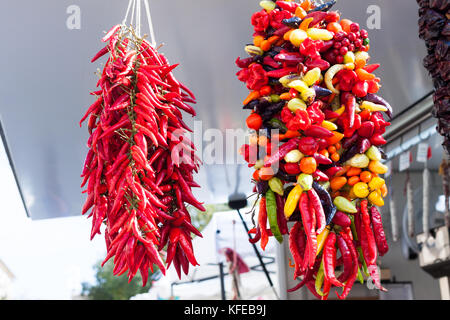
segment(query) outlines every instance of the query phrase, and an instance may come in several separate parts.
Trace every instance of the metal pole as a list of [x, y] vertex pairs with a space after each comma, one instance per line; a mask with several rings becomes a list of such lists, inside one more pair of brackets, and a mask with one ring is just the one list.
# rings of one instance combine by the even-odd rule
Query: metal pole
[[224, 266], [223, 262], [220, 262], [219, 265], [220, 278], [221, 290], [221, 296], [222, 300], [226, 300], [225, 288], [224, 279]]
[[[256, 255], [257, 256], [262, 268], [271, 287], [278, 300], [279, 298], [279, 297], [274, 287], [271, 279], [265, 264], [263, 261], [263, 260], [259, 251], [254, 243], [251, 243]], [[250, 238], [249, 230], [247, 225], [241, 214], [239, 209], [236, 209], [244, 226], [249, 237]]]

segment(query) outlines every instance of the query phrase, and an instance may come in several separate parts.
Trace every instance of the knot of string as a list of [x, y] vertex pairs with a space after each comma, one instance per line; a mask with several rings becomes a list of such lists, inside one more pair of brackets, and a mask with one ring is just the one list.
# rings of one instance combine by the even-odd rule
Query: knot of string
[[125, 16], [121, 24], [126, 26], [131, 12], [130, 22], [130, 26], [136, 31], [137, 36], [141, 37], [142, 25], [141, 16], [142, 18], [142, 12], [141, 1], [145, 2], [144, 3], [145, 9], [145, 13], [147, 20], [149, 32], [150, 39], [150, 44], [154, 47], [156, 47], [156, 40], [154, 32], [152, 20], [148, 0], [129, 0]]

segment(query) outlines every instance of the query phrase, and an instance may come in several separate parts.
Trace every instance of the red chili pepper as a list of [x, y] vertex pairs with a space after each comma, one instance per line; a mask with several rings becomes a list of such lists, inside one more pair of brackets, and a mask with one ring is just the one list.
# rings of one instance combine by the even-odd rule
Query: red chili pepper
[[310, 70], [316, 68], [320, 68], [321, 71], [325, 71], [326, 70], [330, 67], [330, 63], [327, 61], [320, 58], [307, 58], [305, 62], [305, 64], [309, 71]]
[[323, 258], [324, 274], [325, 278], [329, 283], [338, 287], [342, 287], [345, 285], [338, 281], [335, 275], [336, 250], [335, 246], [336, 240], [336, 234], [331, 231], [326, 240], [323, 250]]
[[311, 189], [307, 192], [309, 200], [314, 209], [315, 213], [316, 226], [316, 234], [320, 234], [325, 229], [326, 225], [326, 218], [325, 213], [318, 195], [314, 189]]
[[353, 262], [352, 255], [348, 246], [345, 240], [342, 236], [343, 235], [337, 235], [337, 243], [340, 253], [341, 251], [342, 262], [343, 260], [344, 269], [343, 273], [338, 277], [338, 281], [342, 283], [346, 282], [349, 278], [353, 272]]
[[298, 6], [299, 8], [300, 4], [295, 2], [281, 1], [276, 1], [276, 5], [280, 7], [281, 9], [286, 10], [294, 14], [297, 8]]
[[320, 182], [325, 182], [330, 180], [328, 176], [326, 174], [319, 170], [316, 170], [312, 175], [314, 179]]
[[278, 151], [271, 155], [271, 157], [267, 159], [264, 163], [265, 168], [266, 167], [270, 167], [272, 165], [277, 163], [282, 159], [291, 151], [297, 148], [300, 140], [299, 138], [292, 138], [287, 142], [282, 145], [278, 150]]
[[300, 198], [299, 204], [299, 208], [301, 213], [302, 220], [306, 235], [307, 235], [307, 250], [308, 254], [304, 258], [307, 262], [307, 266], [312, 268], [316, 257], [317, 245], [317, 240], [314, 219], [315, 221], [315, 213], [311, 212], [310, 201], [307, 193], [303, 193]]
[[262, 197], [260, 201], [260, 204], [258, 218], [258, 226], [260, 230], [261, 236], [261, 242], [260, 244], [262, 249], [265, 250], [266, 246], [268, 242], [268, 235], [266, 227], [267, 225], [267, 217], [266, 202], [264, 197]]
[[292, 73], [296, 73], [297, 71], [297, 67], [285, 67], [287, 68], [283, 68], [275, 70], [270, 71], [266, 73], [268, 77], [276, 78], [278, 79]]
[[370, 64], [372, 65], [368, 65], [363, 68], [366, 71], [370, 73], [372, 73], [380, 67], [380, 64]]
[[329, 165], [333, 163], [332, 160], [327, 157], [323, 155], [318, 153], [314, 153], [313, 158], [314, 156], [314, 158], [318, 164], [327, 165]]
[[326, 18], [328, 14], [327, 12], [319, 11], [315, 11], [308, 14], [302, 19], [305, 20], [311, 18], [313, 18], [309, 25], [310, 28], [314, 27], [315, 25], [321, 23]]
[[334, 134], [329, 130], [325, 128], [318, 125], [312, 125], [307, 129], [303, 131], [305, 131], [305, 135], [316, 138], [329, 138], [334, 136]]
[[283, 235], [289, 233], [287, 223], [286, 216], [285, 218], [284, 211], [285, 199], [281, 196], [279, 194], [275, 194], [277, 207], [277, 219], [281, 234]]
[[340, 90], [349, 92], [350, 91], [351, 91], [358, 78], [356, 73], [351, 70], [346, 69], [339, 71], [336, 75], [336, 76], [339, 81], [339, 86]]
[[354, 95], [348, 92], [342, 92], [341, 97], [341, 103], [345, 106], [346, 112], [348, 116], [348, 127], [344, 129], [346, 129], [353, 128], [355, 120], [356, 110], [356, 99]]
[[379, 255], [382, 256], [386, 254], [388, 252], [389, 248], [384, 230], [382, 223], [382, 220], [381, 215], [377, 208], [373, 205], [370, 209], [370, 213], [373, 231], [375, 238]]
[[345, 233], [341, 233], [341, 235], [348, 247], [351, 255], [352, 261], [352, 265], [353, 267], [352, 272], [347, 281], [345, 284], [344, 289], [342, 295], [337, 294], [338, 298], [341, 299], [345, 299], [348, 295], [357, 277], [358, 273], [358, 255], [353, 243], [352, 239], [346, 234]]
[[360, 204], [361, 212], [361, 230], [360, 239], [365, 261], [366, 261], [367, 265], [372, 265], [376, 264], [377, 254], [377, 249], [375, 239], [370, 223], [371, 223], [370, 218], [368, 211], [367, 204], [368, 206], [368, 200], [362, 200]]
[[361, 137], [368, 138], [372, 137], [373, 133], [374, 133], [375, 127], [374, 123], [370, 121], [366, 121], [362, 123], [360, 128], [358, 129], [358, 133]]
[[306, 244], [305, 236], [302, 229], [300, 222], [296, 222], [292, 228], [289, 235], [289, 248], [293, 258], [295, 267], [294, 274], [294, 280], [301, 274], [302, 270], [303, 261], [302, 254], [304, 252]]
[[371, 144], [378, 146], [385, 145], [387, 142], [382, 136], [381, 134], [377, 133], [378, 134], [374, 134], [370, 139]]
[[357, 81], [353, 87], [352, 89], [352, 93], [355, 94], [356, 97], [362, 98], [366, 96], [367, 96], [368, 92], [369, 86], [367, 81]]

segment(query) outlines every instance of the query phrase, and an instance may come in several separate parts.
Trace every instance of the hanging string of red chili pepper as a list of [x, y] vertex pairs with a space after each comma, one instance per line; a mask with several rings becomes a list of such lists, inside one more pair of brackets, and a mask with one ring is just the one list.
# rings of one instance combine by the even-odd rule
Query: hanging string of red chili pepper
[[[239, 80], [246, 83], [250, 93], [244, 101], [244, 108], [252, 111], [246, 122], [251, 131], [250, 143], [242, 146], [241, 153], [254, 171], [255, 191], [261, 199], [257, 226], [250, 231], [256, 235], [250, 242], [260, 242], [263, 250], [266, 246], [269, 238], [274, 237], [281, 243], [284, 235], [289, 234], [289, 247], [292, 257], [295, 279], [301, 279], [300, 283], [289, 291], [297, 290], [305, 285], [318, 299], [327, 299], [333, 287], [342, 288], [342, 293], [336, 292], [340, 299], [346, 299], [356, 279], [362, 282], [370, 277], [378, 289], [383, 290], [377, 266], [377, 259], [389, 250], [378, 207], [383, 206], [388, 191], [382, 175], [388, 171], [382, 161], [384, 154], [381, 148], [386, 142], [382, 136], [390, 123], [383, 116], [392, 117], [392, 107], [378, 94], [381, 79], [373, 73], [380, 65], [370, 63], [368, 32], [349, 19], [341, 19], [340, 13], [330, 10], [336, 1], [331, 1], [317, 6], [309, 0], [300, 3], [293, 1], [261, 1], [262, 10], [253, 14], [251, 21], [254, 28], [253, 44], [244, 47], [250, 57], [236, 60], [236, 64], [241, 70], [236, 74]], [[289, 232], [285, 221], [295, 222]]]
[[[82, 187], [86, 186], [87, 199], [82, 210], [82, 214], [89, 212], [92, 219], [91, 239], [100, 232], [103, 223], [107, 254], [102, 264], [113, 258], [115, 276], [128, 272], [129, 281], [140, 271], [144, 287], [148, 279], [148, 270], [153, 270], [155, 264], [163, 273], [173, 263], [180, 278], [181, 270], [187, 275], [190, 264], [197, 265], [190, 234], [202, 235], [191, 223], [191, 218], [185, 203], [204, 211], [203, 205], [194, 198], [191, 188], [200, 186], [193, 181], [193, 172], [197, 172], [200, 164], [199, 158], [195, 154], [195, 146], [184, 134], [191, 129], [183, 122], [182, 110], [195, 117], [195, 111], [188, 103], [195, 103], [195, 95], [173, 76], [172, 70], [178, 65], [170, 65], [164, 55], [158, 52], [148, 41], [136, 34], [135, 30], [122, 24], [112, 28], [101, 40], [108, 44], [93, 58], [92, 63], [106, 54], [108, 58], [97, 84], [100, 90], [91, 92], [97, 99], [89, 108], [79, 124], [88, 119], [88, 130], [90, 135], [87, 145], [89, 149], [82, 174], [83, 180]], [[164, 258], [164, 248], [167, 252]]]

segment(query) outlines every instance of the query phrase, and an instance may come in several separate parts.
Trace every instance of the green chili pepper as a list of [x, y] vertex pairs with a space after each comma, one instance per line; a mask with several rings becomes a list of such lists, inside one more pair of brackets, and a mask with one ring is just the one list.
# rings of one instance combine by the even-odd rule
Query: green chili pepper
[[369, 275], [369, 274], [368, 270], [367, 265], [363, 257], [362, 249], [363, 248], [359, 247], [357, 249], [359, 253], [360, 260], [362, 263], [362, 271], [367, 278]]
[[351, 221], [351, 229], [353, 237], [353, 239], [357, 241], [358, 240], [357, 231], [356, 233], [356, 228], [354, 220], [354, 216], [352, 215], [348, 215]]
[[279, 228], [277, 216], [277, 209], [276, 200], [274, 192], [270, 189], [266, 192], [266, 206], [267, 214], [271, 231], [272, 231], [272, 233], [279, 243], [283, 243], [283, 238], [281, 232]]
[[270, 98], [272, 103], [276, 103], [280, 101], [281, 100], [279, 95], [273, 94], [269, 96], [271, 97]]
[[334, 199], [334, 204], [340, 212], [341, 211], [348, 213], [357, 213], [357, 210], [354, 204], [345, 198], [341, 196], [339, 196]]
[[277, 129], [279, 129], [283, 134], [287, 132], [288, 129], [287, 128], [285, 124], [281, 121], [275, 118], [272, 118], [269, 122], [269, 124], [272, 128]]
[[322, 290], [322, 286], [324, 281], [324, 272], [323, 261], [322, 261], [319, 268], [318, 272], [317, 272], [315, 284], [316, 292], [321, 296], [325, 296], [325, 295]]
[[313, 182], [313, 178], [312, 175], [306, 174], [300, 174], [297, 180], [297, 182], [302, 188], [305, 191], [311, 190]]
[[281, 196], [285, 195], [284, 194], [283, 184], [282, 182], [279, 178], [275, 177], [274, 177], [270, 179], [268, 183], [271, 190]]
[[328, 181], [324, 182], [319, 182], [320, 185], [326, 190], [328, 190], [330, 187], [330, 182]]
[[357, 278], [361, 284], [364, 284], [364, 278], [361, 272], [359, 267], [358, 266], [358, 271]]

